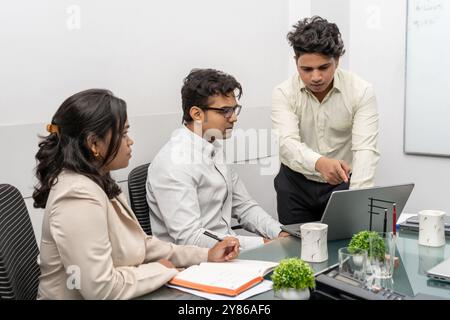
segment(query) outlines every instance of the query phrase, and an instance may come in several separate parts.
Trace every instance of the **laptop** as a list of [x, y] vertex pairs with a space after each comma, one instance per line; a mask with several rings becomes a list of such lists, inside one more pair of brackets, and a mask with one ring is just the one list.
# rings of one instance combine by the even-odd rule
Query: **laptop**
[[[403, 223], [399, 224], [399, 230], [405, 230], [418, 232], [419, 230], [419, 220], [418, 216], [414, 216], [409, 218], [405, 221]], [[450, 236], [450, 216], [446, 215], [444, 218], [445, 228], [445, 234], [446, 236]]]
[[434, 267], [427, 271], [427, 276], [431, 278], [436, 280], [450, 282], [450, 258], [448, 258]]
[[[328, 224], [328, 240], [332, 240], [349, 239], [356, 233], [363, 230], [369, 230], [370, 226], [370, 199], [377, 199], [396, 203], [397, 215], [397, 220], [400, 215], [414, 187], [413, 183], [408, 184], [397, 185], [350, 190], [335, 191], [331, 194], [323, 214], [320, 223]], [[384, 209], [379, 215], [372, 214], [372, 230], [382, 232], [384, 227]], [[388, 208], [386, 230], [392, 230], [392, 204], [375, 201], [374, 205]], [[282, 226], [281, 229], [296, 237], [301, 237], [300, 230], [301, 223]]]

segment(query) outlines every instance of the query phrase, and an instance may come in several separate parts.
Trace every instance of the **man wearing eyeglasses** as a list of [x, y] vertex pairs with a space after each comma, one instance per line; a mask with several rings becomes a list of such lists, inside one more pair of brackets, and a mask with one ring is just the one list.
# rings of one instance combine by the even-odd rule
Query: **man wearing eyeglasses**
[[317, 16], [300, 20], [288, 34], [288, 39], [294, 50], [298, 73], [275, 88], [273, 92], [272, 111], [273, 126], [279, 136], [281, 168], [274, 182], [277, 193], [277, 201], [279, 221], [284, 224], [301, 223], [320, 220], [332, 191], [346, 189], [355, 189], [373, 186], [376, 166], [379, 159], [379, 153], [377, 145], [378, 133], [378, 116], [376, 100], [372, 86], [356, 75], [338, 68], [340, 58], [345, 52], [340, 32], [337, 25]]
[[[174, 132], [170, 140], [159, 152], [149, 167], [146, 186], [147, 192], [147, 201], [151, 210], [150, 217], [153, 234], [160, 239], [178, 244], [212, 247], [220, 239], [229, 235], [237, 237], [243, 250], [259, 246], [274, 238], [288, 235], [280, 230], [281, 225], [260, 207], [250, 196], [238, 176], [225, 162], [220, 140], [229, 138], [242, 108], [237, 102], [243, 92], [241, 86], [233, 76], [211, 69], [194, 69], [184, 80], [182, 89], [183, 127]], [[231, 218], [236, 219], [243, 228], [260, 236], [238, 236], [231, 228]]]

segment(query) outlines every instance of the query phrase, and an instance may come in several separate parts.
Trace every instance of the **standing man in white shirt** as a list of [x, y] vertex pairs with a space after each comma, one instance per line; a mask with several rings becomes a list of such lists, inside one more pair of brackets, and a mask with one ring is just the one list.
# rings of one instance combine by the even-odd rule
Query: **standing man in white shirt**
[[[226, 165], [219, 141], [229, 137], [241, 109], [236, 99], [240, 99], [242, 92], [241, 86], [233, 76], [212, 69], [194, 69], [184, 80], [182, 90], [183, 126], [172, 134], [171, 138], [155, 157], [148, 169], [147, 187], [147, 201], [151, 210], [150, 217], [153, 234], [160, 239], [178, 244], [187, 244], [208, 247], [214, 246], [218, 241], [205, 234], [205, 230], [219, 239], [229, 235], [238, 237], [243, 250], [259, 246], [274, 238], [288, 235], [280, 229], [281, 225], [260, 207], [250, 196], [236, 173]], [[235, 218], [244, 229], [258, 234], [260, 236], [237, 236], [231, 228], [231, 218]]]
[[371, 85], [354, 74], [338, 68], [340, 58], [345, 52], [340, 32], [337, 26], [320, 17], [317, 16], [300, 20], [288, 34], [287, 38], [294, 50], [298, 74], [274, 88], [272, 104], [272, 121], [279, 138], [281, 168], [274, 182], [277, 193], [277, 201], [279, 221], [284, 224], [307, 222], [320, 220], [331, 193], [336, 190], [353, 189], [373, 186], [376, 167], [380, 155], [377, 147], [378, 131], [378, 115], [375, 95]]

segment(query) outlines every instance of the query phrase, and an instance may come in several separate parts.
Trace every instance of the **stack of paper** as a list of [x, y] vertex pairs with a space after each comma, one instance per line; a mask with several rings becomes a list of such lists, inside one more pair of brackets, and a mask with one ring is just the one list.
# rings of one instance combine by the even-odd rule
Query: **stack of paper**
[[230, 296], [210, 293], [178, 286], [168, 284], [167, 286], [173, 288], [198, 296], [211, 300], [242, 300], [247, 299], [258, 294], [271, 290], [273, 285], [272, 281], [267, 280], [263, 280], [262, 282], [239, 294], [235, 296]]

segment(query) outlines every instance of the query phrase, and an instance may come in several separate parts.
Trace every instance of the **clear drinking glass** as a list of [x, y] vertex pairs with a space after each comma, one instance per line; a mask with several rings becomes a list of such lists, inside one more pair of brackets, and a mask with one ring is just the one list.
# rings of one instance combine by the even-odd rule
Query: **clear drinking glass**
[[382, 288], [390, 289], [392, 287], [394, 270], [395, 268], [395, 257], [397, 236], [392, 233], [394, 232], [373, 232], [369, 237], [368, 264], [368, 272], [369, 276], [367, 279], [367, 285], [370, 287], [376, 286]]
[[366, 275], [367, 257], [368, 255], [366, 250], [362, 249], [351, 249], [347, 247], [343, 247], [338, 250], [339, 272], [342, 274], [361, 281], [365, 281]]

